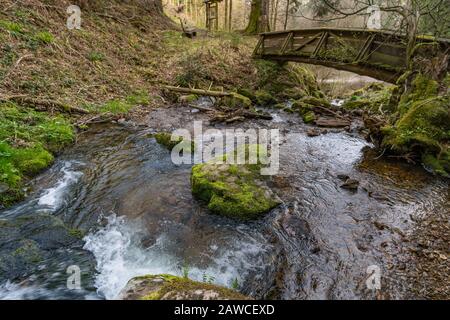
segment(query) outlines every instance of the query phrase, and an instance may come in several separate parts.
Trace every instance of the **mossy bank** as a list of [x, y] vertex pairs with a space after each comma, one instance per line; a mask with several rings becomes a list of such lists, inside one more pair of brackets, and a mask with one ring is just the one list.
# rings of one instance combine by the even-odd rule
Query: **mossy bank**
[[409, 71], [399, 78], [397, 85], [387, 85], [375, 83], [353, 93], [344, 104], [344, 108], [351, 111], [357, 109], [364, 111], [366, 124], [371, 133], [372, 141], [377, 142], [383, 153], [406, 159], [411, 162], [422, 163], [425, 168], [436, 174], [446, 177], [450, 177], [450, 102], [448, 74], [444, 80], [438, 81], [425, 73], [418, 71], [413, 72]]
[[69, 119], [61, 115], [51, 116], [45, 112], [40, 112], [11, 103], [1, 103], [0, 108], [0, 158], [0, 206], [8, 206], [20, 199], [24, 196], [23, 186], [29, 177], [41, 171], [47, 167], [53, 162], [55, 154], [75, 140], [75, 131]]

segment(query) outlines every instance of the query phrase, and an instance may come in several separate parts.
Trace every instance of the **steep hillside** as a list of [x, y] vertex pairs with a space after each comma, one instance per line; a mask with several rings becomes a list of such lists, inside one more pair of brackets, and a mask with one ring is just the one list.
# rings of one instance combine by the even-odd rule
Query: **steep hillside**
[[27, 179], [48, 166], [60, 150], [75, 140], [77, 130], [83, 130], [90, 121], [119, 119], [125, 116], [139, 121], [152, 107], [163, 106], [172, 98], [160, 90], [161, 84], [232, 91], [245, 95], [256, 103], [281, 102], [291, 98], [298, 99], [300, 95], [322, 96], [313, 75], [303, 67], [256, 61], [252, 59], [252, 51], [256, 42], [256, 38], [230, 33], [200, 34], [195, 40], [184, 37], [176, 23], [164, 14], [159, 0], [97, 1], [78, 1], [81, 11], [81, 29], [68, 29], [67, 25], [69, 1], [40, 1], [36, 0], [18, 1], [5, 0], [0, 3], [0, 118], [0, 206], [8, 206], [24, 196], [23, 186]]
[[174, 28], [172, 22], [163, 15], [160, 1], [108, 1], [78, 1], [81, 8], [81, 30], [68, 30], [66, 21], [70, 15], [66, 11], [72, 1], [13, 1], [5, 0], [0, 3], [0, 207], [10, 205], [25, 195], [23, 187], [27, 178], [47, 167], [53, 160], [55, 154], [75, 139], [75, 124], [80, 114], [87, 118], [86, 112], [112, 115], [128, 111], [137, 105], [148, 105], [152, 103], [148, 92], [158, 70], [158, 54], [162, 49], [162, 36], [165, 30]]

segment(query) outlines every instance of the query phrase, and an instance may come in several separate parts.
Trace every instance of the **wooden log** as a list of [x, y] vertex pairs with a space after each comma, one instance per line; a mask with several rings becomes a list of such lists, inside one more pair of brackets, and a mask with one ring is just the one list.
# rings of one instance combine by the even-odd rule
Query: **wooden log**
[[321, 127], [330, 127], [337, 128], [346, 127], [351, 125], [351, 123], [349, 120], [330, 118], [324, 118], [322, 117], [316, 120], [316, 125], [320, 126]]
[[207, 96], [221, 97], [232, 96], [233, 94], [229, 92], [218, 91], [214, 91], [201, 89], [193, 89], [189, 88], [179, 87], [165, 85], [161, 88], [171, 91], [183, 93], [193, 94]]

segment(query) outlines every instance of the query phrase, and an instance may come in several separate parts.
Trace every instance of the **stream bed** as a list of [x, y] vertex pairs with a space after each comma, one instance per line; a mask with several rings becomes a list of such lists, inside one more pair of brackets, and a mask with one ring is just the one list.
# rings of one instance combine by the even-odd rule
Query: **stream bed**
[[[313, 137], [307, 135], [308, 125], [303, 124], [298, 116], [277, 110], [270, 110], [276, 121], [254, 120], [235, 125], [244, 128], [278, 128], [282, 136], [280, 151], [280, 173], [271, 178], [270, 186], [284, 202], [258, 221], [243, 223], [209, 214], [203, 205], [192, 197], [190, 186], [190, 166], [173, 164], [168, 150], [158, 144], [150, 134], [162, 130], [169, 131], [180, 128], [192, 129], [193, 120], [203, 120], [206, 126], [224, 130], [234, 125], [208, 125], [206, 115], [187, 106], [155, 109], [142, 126], [126, 122], [113, 125], [97, 125], [80, 135], [76, 144], [60, 155], [54, 165], [31, 182], [32, 191], [26, 200], [12, 208], [0, 212], [0, 299], [115, 299], [128, 280], [137, 275], [168, 273], [180, 275], [188, 273], [190, 278], [229, 286], [236, 282], [240, 291], [255, 298], [286, 299], [379, 299], [420, 298], [422, 286], [442, 286], [441, 280], [425, 279], [423, 284], [408, 280], [417, 270], [417, 257], [408, 248], [417, 246], [408, 240], [422, 221], [438, 216], [448, 219], [450, 208], [449, 181], [431, 175], [421, 168], [392, 160], [376, 159], [368, 144], [358, 133], [335, 130]], [[368, 266], [378, 266], [381, 271], [381, 290], [370, 290], [366, 284]], [[67, 288], [68, 269], [72, 265], [81, 270], [81, 289]], [[341, 188], [343, 174], [361, 183], [355, 192]], [[448, 267], [448, 259], [442, 259], [441, 263]]]

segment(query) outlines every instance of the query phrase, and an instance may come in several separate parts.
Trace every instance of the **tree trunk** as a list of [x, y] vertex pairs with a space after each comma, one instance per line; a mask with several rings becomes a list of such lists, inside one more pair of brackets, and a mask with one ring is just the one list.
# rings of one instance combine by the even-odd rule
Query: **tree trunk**
[[275, 0], [275, 5], [273, 15], [272, 30], [275, 31], [276, 31], [277, 27], [278, 14], [279, 0]]
[[408, 7], [407, 15], [405, 19], [407, 32], [407, 37], [408, 39], [406, 53], [406, 64], [409, 70], [411, 68], [413, 51], [415, 47], [416, 43], [416, 37], [418, 32], [418, 28], [420, 16], [420, 14], [416, 8], [411, 4]]
[[287, 25], [289, 12], [290, 0], [287, 0], [286, 4], [285, 17], [284, 26], [284, 30], [288, 29], [287, 28]]
[[245, 33], [250, 34], [255, 34], [269, 31], [269, 26], [268, 19], [269, 9], [268, 11], [269, 0], [252, 0], [251, 10], [248, 24], [245, 30]]
[[224, 26], [223, 30], [227, 30], [228, 28], [228, 0], [225, 0], [224, 3]]
[[229, 25], [228, 31], [232, 32], [232, 0], [229, 0], [229, 17], [228, 21]]

